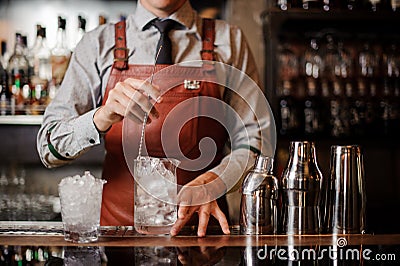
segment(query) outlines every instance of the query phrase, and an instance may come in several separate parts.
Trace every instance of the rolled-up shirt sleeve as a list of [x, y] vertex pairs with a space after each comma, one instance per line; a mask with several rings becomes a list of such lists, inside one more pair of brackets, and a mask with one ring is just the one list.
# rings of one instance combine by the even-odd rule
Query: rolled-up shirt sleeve
[[55, 97], [47, 107], [44, 115], [42, 124], [37, 136], [37, 149], [41, 160], [46, 167], [50, 168], [67, 164], [83, 154], [91, 147], [100, 143], [101, 139], [100, 135], [95, 126], [93, 120], [93, 116], [101, 98], [101, 80], [97, 64], [97, 57], [99, 53], [94, 51], [97, 49], [96, 44], [91, 37], [92, 33], [88, 33], [82, 40], [73, 53], [71, 59], [68, 69]]

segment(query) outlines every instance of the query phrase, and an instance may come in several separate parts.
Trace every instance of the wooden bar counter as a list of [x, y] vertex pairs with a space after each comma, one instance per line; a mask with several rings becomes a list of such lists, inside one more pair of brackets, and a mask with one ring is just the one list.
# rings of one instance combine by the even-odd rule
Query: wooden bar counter
[[[239, 235], [239, 226], [231, 226], [231, 235], [222, 235], [218, 228], [209, 228], [207, 236], [200, 238], [196, 236], [196, 228], [192, 227], [184, 228], [180, 235], [173, 237], [166, 235], [139, 235], [130, 227], [101, 227], [101, 236], [97, 242], [86, 244], [78, 244], [65, 241], [62, 234], [62, 226], [60, 222], [50, 223], [27, 223], [10, 222], [6, 224], [0, 222], [0, 247], [13, 247], [17, 250], [41, 247], [48, 250], [59, 250], [58, 259], [67, 260], [68, 252], [79, 252], [81, 257], [85, 250], [91, 251], [96, 250], [101, 254], [101, 265], [287, 265], [291, 260], [284, 256], [290, 252], [296, 255], [293, 260], [315, 262], [311, 265], [333, 265], [339, 262], [343, 265], [400, 265], [400, 234], [365, 234], [333, 235], [329, 234], [311, 235], [273, 235], [249, 236]], [[311, 253], [318, 254], [316, 258], [305, 258], [301, 257], [305, 250], [309, 257]], [[358, 259], [345, 257], [350, 252], [357, 252]], [[155, 257], [159, 261], [163, 259], [172, 263], [158, 263], [154, 262]], [[331, 254], [341, 254], [341, 257], [335, 257]]]
[[79, 244], [65, 241], [63, 235], [51, 233], [47, 234], [43, 233], [21, 234], [16, 233], [4, 234], [0, 234], [0, 245], [20, 245], [43, 246], [108, 246], [121, 247], [154, 246], [183, 247], [194, 246], [204, 247], [213, 246], [237, 247], [254, 246], [285, 246], [289, 245], [300, 246], [318, 245], [323, 246], [335, 245], [341, 240], [345, 240], [347, 245], [351, 246], [356, 245], [375, 245], [400, 246], [400, 234], [383, 234], [379, 235], [365, 234], [331, 235], [333, 234], [307, 235], [270, 235], [248, 236], [231, 233], [231, 235], [208, 235], [205, 237], [198, 237], [193, 234], [187, 235], [184, 234], [173, 237], [166, 235], [158, 235], [154, 236], [148, 235], [140, 235], [129, 231], [124, 235], [102, 235], [97, 242], [85, 244]]

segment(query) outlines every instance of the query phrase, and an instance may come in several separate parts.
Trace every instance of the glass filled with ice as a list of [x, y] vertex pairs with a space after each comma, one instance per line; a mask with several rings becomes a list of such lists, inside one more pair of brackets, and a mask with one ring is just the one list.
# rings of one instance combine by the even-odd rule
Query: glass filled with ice
[[103, 186], [106, 182], [105, 180], [99, 179], [91, 175], [89, 171], [86, 171], [83, 176], [77, 175], [70, 177], [66, 177], [61, 180], [58, 187], [61, 205], [61, 211], [64, 230], [64, 236], [65, 240], [80, 243], [84, 243], [93, 242], [98, 240], [100, 223], [100, 217], [102, 198]]
[[134, 226], [136, 231], [142, 234], [168, 234], [172, 226], [177, 221], [177, 192], [176, 169], [180, 162], [175, 159], [148, 157], [150, 156], [143, 156], [136, 159], [134, 163], [134, 176], [135, 180], [134, 195]]

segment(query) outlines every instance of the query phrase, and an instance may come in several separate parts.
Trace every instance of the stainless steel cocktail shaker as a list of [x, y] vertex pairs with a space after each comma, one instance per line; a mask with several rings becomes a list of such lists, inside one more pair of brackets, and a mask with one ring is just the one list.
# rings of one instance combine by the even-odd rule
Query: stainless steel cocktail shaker
[[342, 146], [336, 145], [331, 147], [330, 174], [327, 189], [328, 198], [327, 205], [327, 214], [325, 220], [326, 233], [342, 234], [355, 233], [363, 233], [366, 229], [366, 196], [364, 176], [364, 168], [362, 151], [360, 146], [356, 145], [350, 145]]
[[294, 141], [290, 143], [290, 151], [288, 164], [282, 175], [282, 232], [288, 234], [312, 234], [319, 233], [320, 228], [319, 205], [320, 186], [322, 179], [322, 175], [317, 163], [315, 146], [313, 142], [305, 141]]
[[253, 235], [264, 234], [275, 234], [277, 231], [277, 209], [278, 187], [278, 180], [272, 173], [272, 169], [273, 159], [261, 155], [257, 157], [254, 167], [247, 173], [242, 186], [242, 194], [240, 212], [240, 228], [241, 234]]

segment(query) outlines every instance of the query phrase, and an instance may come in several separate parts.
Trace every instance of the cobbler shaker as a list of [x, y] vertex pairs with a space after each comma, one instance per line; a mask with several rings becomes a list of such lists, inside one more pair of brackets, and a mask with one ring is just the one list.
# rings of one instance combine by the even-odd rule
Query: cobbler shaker
[[272, 158], [261, 155], [257, 157], [254, 167], [247, 173], [242, 186], [242, 193], [240, 211], [240, 230], [241, 234], [251, 235], [274, 234], [277, 232], [277, 209], [278, 187], [278, 180], [272, 173], [272, 168], [273, 160]]
[[288, 163], [282, 175], [282, 231], [286, 234], [312, 234], [319, 233], [320, 227], [319, 207], [320, 185], [322, 181], [322, 174], [317, 163], [315, 146], [314, 142], [306, 141], [292, 141], [290, 144], [290, 151]]
[[328, 190], [327, 213], [325, 223], [327, 233], [341, 234], [356, 233], [363, 233], [366, 229], [366, 199], [363, 157], [361, 147], [357, 145], [350, 145], [342, 146], [336, 145], [331, 147], [330, 174], [328, 184]]

